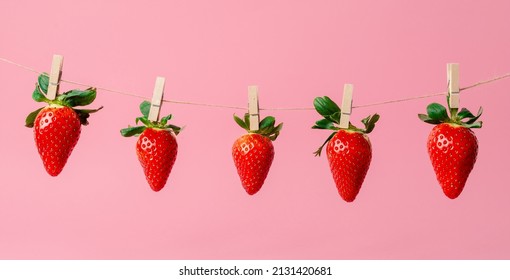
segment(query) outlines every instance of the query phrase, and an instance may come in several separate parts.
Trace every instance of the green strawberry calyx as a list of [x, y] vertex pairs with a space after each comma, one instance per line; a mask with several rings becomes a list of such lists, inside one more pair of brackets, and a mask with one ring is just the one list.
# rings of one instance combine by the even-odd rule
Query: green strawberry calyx
[[345, 129], [339, 127], [341, 111], [340, 107], [333, 101], [327, 96], [322, 97], [316, 97], [314, 100], [314, 106], [316, 110], [323, 118], [317, 121], [316, 122], [312, 129], [321, 129], [332, 130], [334, 131], [320, 147], [314, 152], [315, 156], [320, 156], [323, 148], [339, 130], [344, 130], [357, 133], [368, 134], [375, 128], [375, 124], [380, 118], [379, 114], [374, 114], [367, 117], [360, 121], [364, 124], [364, 128], [359, 128], [355, 126], [349, 121], [349, 127]]
[[448, 115], [447, 109], [442, 105], [438, 103], [432, 103], [427, 106], [427, 114], [418, 114], [419, 119], [427, 123], [437, 125], [437, 124], [446, 123], [457, 125], [471, 129], [472, 128], [482, 128], [482, 121], [478, 121], [479, 117], [482, 115], [483, 111], [482, 107], [480, 107], [476, 116], [467, 109], [463, 107], [460, 111], [456, 108], [448, 108], [450, 112], [450, 115]]
[[172, 118], [171, 114], [166, 116], [162, 118], [158, 121], [150, 121], [148, 117], [151, 105], [151, 103], [147, 101], [143, 101], [140, 105], [140, 110], [143, 116], [136, 118], [136, 125], [140, 122], [144, 125], [142, 126], [133, 126], [135, 127], [129, 126], [121, 130], [120, 132], [122, 136], [127, 137], [136, 136], [140, 134], [148, 128], [160, 129], [173, 131], [174, 135], [178, 135], [183, 128], [167, 123]]
[[250, 121], [249, 114], [245, 112], [244, 119], [240, 118], [234, 114], [233, 116], [235, 121], [240, 127], [244, 129], [249, 133], [253, 133], [268, 137], [272, 141], [276, 140], [279, 135], [281, 130], [283, 126], [283, 122], [275, 126], [275, 118], [272, 116], [268, 116], [263, 119], [259, 122], [259, 130], [250, 130]]
[[[47, 92], [49, 82], [49, 78], [48, 74], [44, 73], [39, 75], [35, 90], [32, 95], [33, 100], [37, 102], [43, 102], [47, 103], [52, 107], [57, 107], [64, 106], [72, 108], [77, 114], [82, 125], [88, 125], [88, 119], [90, 115], [102, 109], [103, 105], [97, 109], [76, 109], [75, 106], [86, 106], [91, 104], [95, 100], [97, 93], [96, 88], [91, 87], [83, 90], [74, 89], [58, 95], [54, 100], [47, 99], [45, 95]], [[44, 107], [42, 107], [34, 111], [28, 115], [25, 121], [25, 126], [32, 128], [34, 125], [34, 121], [38, 114]]]

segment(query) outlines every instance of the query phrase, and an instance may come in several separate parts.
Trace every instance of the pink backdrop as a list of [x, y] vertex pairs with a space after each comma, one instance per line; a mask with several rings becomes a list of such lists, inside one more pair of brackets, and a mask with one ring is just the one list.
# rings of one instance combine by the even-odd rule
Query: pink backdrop
[[[178, 139], [180, 152], [166, 188], [159, 193], [151, 192], [135, 155], [135, 138], [121, 138], [119, 129], [134, 123], [140, 99], [100, 91], [94, 105], [104, 105], [105, 109], [91, 118], [63, 173], [55, 179], [46, 174], [34, 144], [32, 130], [23, 127], [25, 115], [40, 106], [30, 99], [38, 75], [0, 62], [0, 79], [3, 93], [0, 156], [0, 258], [7, 259], [438, 259], [510, 259], [510, 212], [508, 125], [502, 114], [510, 100], [510, 79], [467, 91], [461, 95], [461, 105], [476, 111], [480, 105], [484, 107], [484, 128], [476, 131], [480, 145], [479, 158], [463, 193], [454, 202], [444, 196], [437, 183], [424, 145], [432, 126], [420, 122], [416, 115], [431, 102], [445, 102], [442, 97], [354, 110], [352, 120], [356, 122], [376, 111], [383, 117], [372, 134], [373, 161], [360, 194], [353, 204], [344, 203], [336, 192], [325, 156], [315, 159], [312, 153], [325, 139], [329, 133], [309, 129], [320, 116], [312, 111], [267, 111], [286, 124], [275, 145], [276, 156], [264, 187], [256, 196], [249, 197], [242, 188], [231, 158], [231, 144], [243, 131], [232, 121], [232, 113], [243, 114], [242, 110], [207, 108], [165, 103], [161, 112], [175, 114], [174, 124], [187, 126]], [[2, 1], [0, 2], [0, 56], [48, 72], [53, 54], [65, 55], [63, 78], [151, 97], [156, 75], [167, 77], [166, 97], [171, 99], [241, 106], [246, 106], [248, 84], [260, 85], [260, 107], [311, 107], [313, 97], [327, 95], [340, 102], [344, 83], [354, 83], [354, 105], [440, 92], [446, 89], [446, 62], [459, 62], [461, 87], [510, 71], [509, 1], [246, 1], [130, 1]], [[65, 83], [63, 90], [76, 87]]]

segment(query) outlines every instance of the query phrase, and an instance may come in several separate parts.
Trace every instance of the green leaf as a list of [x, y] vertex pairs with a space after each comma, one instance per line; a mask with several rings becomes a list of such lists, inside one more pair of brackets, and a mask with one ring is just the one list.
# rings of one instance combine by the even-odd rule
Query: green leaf
[[265, 127], [260, 129], [254, 132], [260, 134], [267, 137], [271, 140], [274, 141], [278, 136], [283, 126], [283, 123], [278, 124], [275, 128], [274, 124], [273, 122], [273, 124], [269, 126], [265, 126]]
[[374, 124], [380, 120], [380, 116], [379, 114], [375, 114], [371, 117], [370, 122], [370, 123], [374, 123]]
[[442, 105], [437, 103], [433, 103], [427, 106], [427, 112], [429, 117], [434, 120], [439, 120], [443, 121], [449, 119], [446, 108]]
[[250, 114], [246, 113], [244, 115], [244, 123], [245, 123], [247, 128], [245, 129], [249, 130], [250, 124], [250, 120], [249, 115]]
[[42, 107], [32, 112], [26, 117], [25, 124], [26, 127], [32, 128], [34, 125], [35, 118], [36, 118], [38, 114], [44, 107]]
[[259, 127], [259, 130], [253, 131], [249, 131], [251, 132], [259, 134], [266, 136], [269, 136], [271, 134], [274, 127], [267, 127], [264, 129], [260, 129]]
[[368, 116], [360, 121], [362, 122], [365, 126], [368, 124], [368, 123], [371, 117], [371, 115]]
[[90, 117], [90, 113], [84, 112], [78, 112], [77, 110], [78, 117], [79, 115], [80, 123], [85, 126], [89, 124], [88, 119]]
[[171, 128], [175, 134], [176, 136], [181, 132], [182, 128], [174, 125], [168, 125], [168, 128]]
[[268, 128], [273, 128], [275, 123], [275, 118], [271, 116], [266, 116], [259, 124], [259, 128], [260, 130], [264, 130]]
[[[480, 107], [476, 117], [472, 118], [468, 121], [467, 120], [466, 124], [472, 124], [476, 122], [482, 114], [483, 113], [483, 109], [484, 108]], [[474, 127], [477, 128], [479, 127]]]
[[151, 127], [152, 125], [151, 121], [148, 118], [144, 117], [140, 117], [136, 118], [136, 123], [137, 125], [139, 121], [143, 123], [146, 126]]
[[364, 119], [362, 122], [364, 121], [365, 127], [364, 133], [371, 133], [375, 127], [376, 122], [380, 119], [380, 115], [376, 114], [374, 114]]
[[37, 81], [36, 87], [32, 95], [33, 100], [37, 102], [49, 102], [45, 95], [47, 92], [48, 85], [49, 81], [49, 77], [44, 73], [38, 76], [38, 83]]
[[80, 106], [85, 106], [91, 104], [95, 99], [97, 95], [96, 89], [94, 88], [89, 88], [85, 90], [84, 91], [75, 89], [67, 92], [59, 96], [58, 99], [62, 101], [71, 107]]
[[428, 120], [433, 120], [426, 114], [418, 114], [418, 118], [423, 121], [424, 121], [424, 122]]
[[477, 117], [481, 116], [483, 112], [483, 108], [481, 107], [480, 107], [477, 113]]
[[429, 117], [428, 115], [422, 114], [418, 114], [419, 119], [423, 121], [424, 122], [431, 124], [439, 124], [443, 122], [439, 120], [434, 120]]
[[340, 120], [340, 113], [341, 115], [340, 111], [339, 111], [334, 113], [331, 115], [325, 116], [323, 116], [327, 119], [335, 123], [339, 124]]
[[426, 119], [430, 119], [428, 115], [424, 114], [418, 114], [418, 118], [423, 121], [428, 120]]
[[481, 121], [477, 122], [475, 122], [471, 124], [468, 124], [467, 127], [470, 128], [482, 128], [483, 122]]
[[136, 127], [131, 127], [125, 128], [120, 130], [121, 135], [125, 137], [129, 137], [140, 134], [147, 128], [144, 126], [138, 126]]
[[80, 120], [81, 124], [85, 126], [89, 124], [88, 119], [90, 116], [90, 114], [97, 112], [103, 108], [103, 106], [102, 106], [97, 109], [75, 109], [73, 110], [77, 113]]
[[96, 109], [75, 109], [73, 110], [86, 113], [90, 113], [89, 114], [97, 112], [101, 110], [102, 108], [103, 110], [103, 106], [100, 107]]
[[234, 114], [233, 116], [236, 123], [241, 127], [246, 130], [248, 130], [248, 128], [245, 122], [240, 118]]
[[268, 137], [271, 141], [275, 141], [279, 135], [281, 133], [278, 131]]
[[372, 132], [375, 127], [375, 123], [369, 123], [365, 128], [364, 133], [366, 133], [367, 134]]
[[41, 89], [37, 83], [36, 86], [36, 87], [33, 92], [32, 97], [36, 102], [49, 102], [49, 101], [41, 91]]
[[140, 107], [139, 107], [142, 114], [145, 118], [148, 118], [149, 113], [151, 105], [151, 103], [147, 101], [143, 101], [140, 105]]
[[172, 118], [172, 117], [171, 113], [170, 115], [168, 115], [162, 118], [161, 119], [160, 121], [162, 125], [166, 125], [168, 121]]
[[465, 118], [472, 118], [476, 117], [468, 110], [469, 109], [463, 108], [457, 113], [458, 118], [461, 120]]
[[47, 93], [48, 86], [49, 82], [49, 77], [47, 73], [44, 73], [38, 76], [38, 84], [42, 91], [42, 92]]
[[440, 124], [443, 122], [439, 120], [428, 119], [430, 120], [424, 120], [424, 122], [431, 124]]
[[335, 127], [333, 122], [327, 119], [322, 119], [318, 121], [317, 121], [313, 127], [311, 128], [314, 129], [333, 129], [337, 128]]
[[331, 134], [330, 135], [322, 145], [314, 152], [315, 156], [320, 156], [323, 148], [331, 139], [337, 132], [336, 131]]
[[283, 123], [278, 124], [276, 127], [275, 127], [273, 131], [275, 131], [275, 133], [279, 133], [282, 129], [283, 127]]
[[317, 112], [324, 117], [327, 118], [327, 116], [330, 116], [336, 113], [340, 114], [340, 109], [337, 104], [328, 97], [324, 96], [325, 97], [316, 97], [314, 100], [314, 106]]

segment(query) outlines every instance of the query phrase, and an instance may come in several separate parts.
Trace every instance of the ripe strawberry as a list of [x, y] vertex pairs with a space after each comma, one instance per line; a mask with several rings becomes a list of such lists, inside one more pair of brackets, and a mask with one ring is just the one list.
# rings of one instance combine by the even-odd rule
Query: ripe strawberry
[[148, 118], [150, 107], [150, 103], [145, 101], [139, 106], [143, 116], [136, 119], [136, 124], [140, 120], [145, 126], [129, 127], [121, 130], [121, 135], [127, 137], [140, 135], [136, 145], [136, 150], [137, 156], [142, 167], [146, 178], [153, 191], [158, 192], [165, 186], [174, 164], [177, 156], [178, 146], [175, 136], [180, 132], [181, 128], [167, 123], [173, 115], [169, 115], [156, 122], [152, 122]]
[[451, 199], [457, 198], [463, 190], [470, 173], [473, 168], [476, 161], [478, 149], [477, 138], [470, 128], [482, 128], [482, 122], [477, 120], [483, 112], [481, 107], [476, 117], [468, 110], [463, 107], [460, 111], [450, 108], [450, 118], [445, 107], [437, 103], [432, 103], [427, 108], [428, 115], [422, 114], [417, 115], [422, 121], [436, 125], [432, 130], [428, 138], [427, 145], [428, 152], [438, 181], [442, 188], [445, 195]]
[[367, 134], [371, 132], [374, 128], [376, 123], [379, 119], [379, 115], [375, 114], [362, 120], [362, 122], [365, 126], [365, 129], [360, 129], [349, 123], [349, 129], [342, 129], [336, 126], [340, 120], [340, 108], [328, 96], [314, 98], [314, 104], [315, 108], [324, 118], [316, 122], [312, 129], [328, 129], [334, 131], [323, 144], [315, 153], [316, 156], [321, 156], [322, 148], [327, 144], [326, 151], [331, 171], [339, 194], [346, 202], [350, 202], [354, 201], [359, 192], [369, 168], [372, 156], [371, 145]]
[[275, 127], [275, 118], [270, 116], [263, 119], [259, 125], [259, 130], [255, 131], [250, 131], [249, 115], [245, 113], [244, 121], [238, 117], [234, 115], [234, 120], [249, 133], [238, 138], [234, 143], [232, 149], [232, 154], [235, 165], [243, 187], [248, 194], [252, 195], [258, 192], [261, 188], [267, 176], [274, 157], [274, 149], [272, 142], [278, 137], [283, 125], [282, 123]]
[[79, 139], [81, 131], [81, 125], [88, 125], [87, 119], [91, 113], [97, 112], [103, 107], [94, 110], [78, 109], [74, 109], [73, 106], [83, 106], [91, 104], [96, 96], [96, 92], [95, 88], [90, 88], [84, 91], [76, 90], [69, 91], [57, 96], [56, 100], [48, 100], [43, 93], [47, 93], [48, 80], [48, 76], [44, 74], [39, 76], [35, 91], [32, 96], [35, 101], [48, 103], [48, 106], [38, 109], [27, 116], [25, 125], [28, 127], [34, 127], [34, 137], [36, 145], [46, 171], [52, 176], [56, 176], [60, 174]]

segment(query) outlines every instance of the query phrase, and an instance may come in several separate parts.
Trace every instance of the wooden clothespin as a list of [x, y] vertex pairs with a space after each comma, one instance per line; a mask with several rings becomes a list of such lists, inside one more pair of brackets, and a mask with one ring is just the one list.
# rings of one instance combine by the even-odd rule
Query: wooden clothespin
[[163, 77], [157, 77], [155, 85], [153, 94], [149, 113], [148, 118], [151, 121], [157, 122], [159, 119], [160, 109], [162, 105], [163, 96], [164, 94], [165, 78]]
[[352, 110], [352, 103], [353, 85], [351, 84], [345, 84], [344, 87], [342, 103], [341, 107], [341, 111], [339, 127], [344, 129], [348, 129], [349, 127], [350, 117]]
[[58, 93], [59, 85], [62, 73], [63, 61], [63, 56], [61, 55], [54, 55], [53, 57], [51, 69], [49, 77], [49, 82], [47, 91], [46, 98], [50, 100], [54, 100], [56, 97]]
[[447, 66], [448, 91], [449, 99], [449, 104], [450, 108], [454, 108], [458, 109], [459, 107], [460, 99], [459, 76], [459, 64], [455, 63], [448, 63]]
[[258, 86], [249, 86], [248, 89], [248, 109], [250, 125], [250, 130], [253, 131], [259, 130], [259, 112], [258, 91]]

